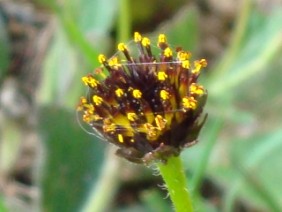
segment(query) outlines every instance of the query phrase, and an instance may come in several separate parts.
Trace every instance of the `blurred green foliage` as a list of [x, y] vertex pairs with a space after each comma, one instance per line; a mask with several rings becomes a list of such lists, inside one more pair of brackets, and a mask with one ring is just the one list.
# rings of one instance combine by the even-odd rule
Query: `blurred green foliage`
[[9, 40], [6, 31], [4, 28], [5, 27], [4, 23], [4, 19], [0, 14], [0, 84], [8, 67], [9, 63], [9, 53], [10, 55]]

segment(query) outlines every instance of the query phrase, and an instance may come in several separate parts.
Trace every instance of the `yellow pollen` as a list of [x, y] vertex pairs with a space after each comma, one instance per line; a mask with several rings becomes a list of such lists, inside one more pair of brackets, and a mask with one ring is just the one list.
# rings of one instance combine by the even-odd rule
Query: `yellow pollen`
[[182, 67], [186, 69], [189, 69], [190, 68], [190, 64], [189, 60], [186, 60], [182, 61]]
[[138, 99], [142, 97], [142, 92], [140, 90], [136, 89], [134, 89], [132, 93], [133, 93], [133, 97]]
[[138, 118], [136, 114], [137, 113], [130, 112], [132, 113], [127, 113], [127, 117], [129, 121], [134, 121]]
[[164, 100], [170, 99], [169, 98], [169, 92], [168, 92], [165, 90], [161, 90], [160, 93], [160, 97]]
[[96, 95], [94, 95], [93, 98], [94, 103], [98, 106], [102, 104], [103, 100], [102, 98]]
[[116, 57], [114, 57], [108, 60], [108, 62], [110, 67], [117, 66], [119, 66], [120, 65], [118, 61], [118, 58]]
[[125, 92], [121, 89], [119, 88], [115, 90], [115, 93], [117, 97], [121, 97], [124, 93]]
[[111, 132], [111, 133], [115, 132], [116, 127], [117, 126], [108, 119], [104, 119], [103, 131], [106, 132]]
[[159, 71], [158, 74], [157, 78], [158, 76], [158, 80], [163, 81], [168, 77], [166, 73], [163, 71]]
[[134, 139], [130, 139], [130, 142], [134, 143]]
[[92, 121], [97, 121], [103, 118], [99, 117], [101, 116], [94, 114], [96, 115], [86, 113], [86, 114], [83, 115], [83, 121], [87, 122], [88, 123]]
[[96, 87], [99, 83], [99, 81], [98, 81], [94, 78], [91, 76], [84, 76], [83, 78], [82, 76], [82, 81], [83, 81], [85, 85], [89, 85], [91, 87]]
[[142, 37], [140, 33], [139, 32], [135, 32], [134, 35], [134, 41], [136, 42], [140, 42], [142, 39]]
[[168, 46], [164, 51], [164, 56], [166, 57], [170, 57], [174, 54], [172, 54], [172, 51]]
[[85, 97], [81, 97], [81, 100], [80, 100], [82, 104], [86, 104], [87, 103], [87, 99]]
[[96, 121], [103, 119], [102, 117], [96, 114], [95, 115], [91, 115], [93, 116], [93, 120]]
[[166, 43], [166, 36], [164, 34], [160, 34], [158, 38], [158, 43]]
[[118, 46], [118, 50], [123, 52], [124, 51], [127, 49], [125, 44], [123, 43], [119, 43]]
[[122, 134], [118, 134], [118, 140], [120, 143], [124, 143], [124, 139]]
[[207, 65], [207, 61], [204, 59], [200, 59], [202, 60], [198, 60], [194, 61], [194, 69], [192, 71], [193, 74], [197, 74], [199, 73], [201, 68], [204, 67], [208, 66]]
[[182, 102], [184, 109], [192, 109], [192, 110], [196, 109], [197, 105], [197, 100], [194, 99], [194, 97], [184, 97], [182, 100]]
[[84, 104], [84, 108], [88, 110], [84, 111], [89, 114], [93, 114], [95, 109], [93, 105], [91, 104]]
[[155, 120], [157, 127], [158, 130], [163, 130], [164, 129], [167, 122], [168, 121], [161, 116], [162, 115], [157, 115], [155, 119]]
[[106, 60], [106, 59], [105, 55], [101, 54], [98, 56], [98, 59], [99, 63], [103, 64]]
[[204, 87], [200, 85], [195, 84], [197, 83], [192, 83], [190, 86], [190, 93], [192, 94], [203, 95], [204, 93]]
[[187, 60], [191, 57], [191, 53], [189, 52], [183, 51], [179, 51], [177, 54], [177, 58], [181, 61]]
[[146, 47], [150, 45], [150, 41], [149, 38], [145, 37], [142, 39], [142, 44], [145, 48]]
[[156, 129], [153, 125], [149, 123], [145, 123], [144, 125], [145, 131], [146, 129], [147, 138], [152, 141], [157, 139], [157, 134]]

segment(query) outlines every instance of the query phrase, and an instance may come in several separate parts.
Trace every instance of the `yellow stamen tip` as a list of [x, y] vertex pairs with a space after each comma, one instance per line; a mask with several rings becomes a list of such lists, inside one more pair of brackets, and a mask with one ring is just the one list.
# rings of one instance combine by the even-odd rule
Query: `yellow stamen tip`
[[124, 143], [124, 139], [122, 134], [118, 134], [118, 140], [120, 143]]
[[196, 84], [197, 83], [192, 83], [190, 87], [190, 93], [192, 94], [203, 95], [204, 93], [204, 87]]
[[131, 113], [127, 113], [127, 117], [129, 121], [134, 121], [138, 118], [137, 117], [136, 113], [130, 112]]
[[85, 97], [81, 97], [81, 102], [82, 104], [86, 104], [87, 103], [87, 99]]
[[123, 43], [119, 43], [118, 46], [118, 50], [123, 52], [124, 51], [127, 49], [126, 45]]
[[125, 92], [121, 89], [119, 88], [115, 90], [115, 93], [117, 97], [121, 97], [124, 93]]
[[188, 69], [190, 68], [190, 64], [189, 60], [183, 60], [185, 61], [181, 61], [183, 62], [181, 63], [183, 68]]
[[99, 63], [103, 64], [106, 60], [106, 59], [105, 55], [101, 54], [98, 56], [98, 59]]
[[160, 94], [161, 99], [165, 100], [169, 99], [169, 92], [166, 91], [166, 90], [162, 90], [161, 89]]
[[166, 43], [167, 40], [165, 34], [160, 34], [158, 38], [158, 43]]
[[161, 115], [157, 115], [155, 119], [155, 120], [157, 127], [158, 130], [163, 130], [165, 127], [167, 120], [162, 117]]
[[138, 99], [142, 97], [142, 92], [140, 90], [136, 89], [134, 89], [132, 93], [134, 98], [137, 98]]
[[134, 35], [134, 41], [136, 42], [140, 42], [142, 39], [142, 37], [140, 33], [139, 32], [135, 32]]
[[145, 48], [146, 47], [150, 45], [150, 41], [149, 38], [145, 37], [142, 39], [142, 44]]
[[89, 75], [87, 76], [82, 77], [82, 82], [83, 80], [84, 84], [94, 88], [94, 87], [98, 87], [97, 86], [99, 83], [100, 82], [96, 80], [93, 76]]
[[103, 131], [106, 132], [111, 132], [111, 133], [115, 132], [116, 128], [116, 125], [113, 123], [108, 119], [104, 119]]
[[108, 63], [110, 67], [120, 66], [118, 65], [120, 65], [117, 57], [112, 57], [112, 58], [108, 60]]
[[182, 104], [184, 108], [184, 110], [187, 109], [192, 109], [192, 110], [196, 109], [197, 105], [197, 100], [194, 99], [194, 97], [184, 97], [182, 100]]
[[179, 51], [177, 54], [177, 58], [181, 61], [183, 61], [187, 60], [191, 57], [191, 53], [189, 52], [183, 51]]
[[98, 106], [102, 104], [103, 100], [102, 98], [96, 95], [93, 96], [93, 102], [96, 103], [94, 104]]
[[171, 57], [173, 55], [172, 51], [168, 46], [164, 51], [164, 56], [167, 57]]
[[166, 73], [163, 71], [159, 71], [157, 76], [158, 78], [158, 80], [163, 81], [168, 77]]
[[207, 65], [207, 61], [204, 59], [200, 59], [202, 60], [196, 60], [194, 63], [194, 69], [192, 71], [193, 74], [198, 74], [200, 71], [202, 67], [206, 67]]

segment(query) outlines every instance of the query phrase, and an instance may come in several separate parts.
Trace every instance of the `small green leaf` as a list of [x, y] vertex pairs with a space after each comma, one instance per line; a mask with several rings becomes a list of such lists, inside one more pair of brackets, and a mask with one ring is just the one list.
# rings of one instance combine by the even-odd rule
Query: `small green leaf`
[[6, 25], [5, 27], [3, 19], [0, 12], [0, 83], [2, 79], [7, 71], [7, 70], [9, 63], [9, 57], [10, 51], [9, 42], [6, 30]]
[[104, 150], [104, 145], [96, 137], [87, 135], [79, 126], [76, 120], [74, 112], [70, 112], [62, 108], [49, 107], [45, 107], [40, 109], [40, 129], [46, 151], [46, 160], [41, 181], [43, 199], [42, 199], [44, 211], [60, 211], [65, 212], [78, 211], [78, 210], [84, 202], [90, 188], [97, 178], [103, 158]]

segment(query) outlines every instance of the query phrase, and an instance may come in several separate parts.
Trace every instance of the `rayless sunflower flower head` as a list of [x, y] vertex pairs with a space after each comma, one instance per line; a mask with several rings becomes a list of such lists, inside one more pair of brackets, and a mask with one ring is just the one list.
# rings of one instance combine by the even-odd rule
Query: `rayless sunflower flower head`
[[190, 60], [191, 53], [180, 48], [173, 50], [169, 47], [165, 34], [159, 34], [157, 45], [159, 49], [159, 55], [154, 55], [152, 52], [150, 41], [147, 37], [142, 37], [139, 33], [135, 32], [134, 37], [134, 41], [138, 54], [135, 58], [124, 43], [118, 44], [118, 52], [122, 53], [122, 57], [118, 54], [108, 59], [103, 55], [99, 55], [98, 59], [102, 66], [82, 78], [83, 83], [89, 88], [86, 96], [81, 97], [77, 110], [81, 113], [82, 120], [93, 128], [96, 133], [105, 140], [114, 144], [119, 147], [117, 154], [133, 162], [148, 164], [155, 160], [164, 162], [172, 155], [177, 156], [183, 148], [190, 146], [195, 143], [206, 118], [201, 116], [207, 97], [207, 92], [205, 88], [197, 82], [202, 67], [206, 67], [207, 63], [205, 59], [197, 60], [192, 63]]

